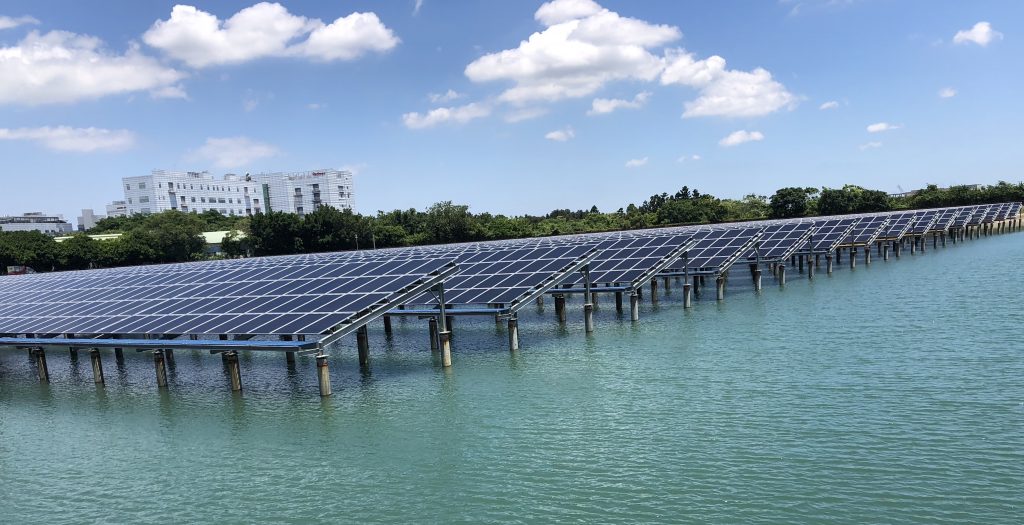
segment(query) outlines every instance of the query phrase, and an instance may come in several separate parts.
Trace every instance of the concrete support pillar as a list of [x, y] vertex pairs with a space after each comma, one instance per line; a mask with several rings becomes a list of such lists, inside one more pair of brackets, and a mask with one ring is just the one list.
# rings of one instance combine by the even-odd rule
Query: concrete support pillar
[[237, 353], [238, 352], [232, 351], [230, 352], [225, 352], [224, 354], [230, 380], [231, 388], [233, 392], [242, 391], [242, 386], [239, 361]]
[[49, 383], [49, 376], [47, 363], [46, 359], [45, 350], [41, 348], [38, 348], [33, 351], [37, 367], [37, 373], [39, 381], [45, 383]]
[[326, 397], [331, 396], [332, 393], [330, 376], [328, 363], [326, 355], [321, 354], [316, 356], [316, 362], [319, 392], [321, 397]]
[[651, 302], [654, 303], [658, 302], [658, 295], [657, 293], [658, 289], [657, 278], [652, 278], [650, 283], [651, 295]]
[[697, 295], [699, 296], [700, 292], [700, 279], [698, 276], [694, 276], [693, 279], [693, 292]]
[[451, 345], [450, 341], [451, 333], [450, 331], [441, 331], [439, 334], [439, 341], [441, 353], [442, 366], [447, 368], [452, 366], [451, 351]]
[[889, 257], [889, 248], [888, 244], [883, 243], [882, 248], [882, 255], [883, 261], [888, 261]]
[[947, 245], [946, 233], [942, 231], [939, 235], [941, 239], [941, 244], [944, 249]]
[[384, 315], [383, 318], [384, 331], [385, 335], [390, 336], [393, 334], [392, 327], [392, 320], [390, 315]]
[[623, 291], [615, 291], [615, 303], [616, 311], [620, 313], [623, 311]]
[[[815, 267], [817, 263], [815, 260], [815, 264], [810, 264], [810, 260], [808, 259], [808, 276], [809, 279], [813, 279], [815, 272]], [[808, 254], [808, 258], [811, 257]]]
[[590, 294], [590, 303], [596, 307], [598, 304], [598, 292], [593, 290]]
[[842, 249], [838, 247], [835, 251], [835, 262], [837, 263], [841, 263], [842, 259]]
[[831, 275], [833, 272], [833, 256], [831, 255], [826, 255], [826, 267], [827, 275]]
[[452, 334], [454, 321], [454, 316], [450, 315], [446, 315], [445, 319], [446, 327], [446, 328], [449, 333], [450, 336]]
[[515, 351], [519, 350], [519, 345], [518, 322], [516, 316], [511, 316], [508, 320], [508, 334], [510, 351]]
[[683, 304], [684, 308], [692, 308], [692, 286], [689, 282], [685, 282], [683, 286]]
[[919, 248], [922, 253], [926, 252], [926, 240], [923, 236], [918, 238], [919, 246]]
[[876, 242], [876, 249], [878, 257], [883, 255], [883, 242]]
[[154, 363], [156, 375], [156, 379], [158, 388], [167, 388], [166, 369], [164, 351], [159, 349], [154, 352]]
[[814, 257], [814, 265], [816, 268], [820, 267], [820, 254], [815, 254]]
[[911, 255], [914, 255], [916, 251], [916, 242], [911, 242], [910, 247], [910, 251]]
[[536, 304], [539, 308], [544, 306], [544, 297], [543, 295], [539, 295], [536, 299]]
[[871, 251], [869, 246], [865, 246], [864, 256], [864, 260], [865, 264], [870, 265], [871, 263], [871, 257], [872, 259]]
[[893, 243], [894, 254], [897, 259], [901, 257], [901, 253], [902, 249], [901, 244], [902, 243], [896, 242]]
[[565, 323], [566, 321], [565, 298], [564, 295], [557, 295], [554, 297], [555, 305], [555, 310], [557, 319], [559, 323]]
[[357, 329], [356, 333], [357, 337], [357, 344], [359, 364], [364, 367], [369, 364], [369, 355], [368, 332], [366, 325], [363, 325]]
[[630, 295], [631, 321], [639, 321], [639, 296], [634, 290]]
[[70, 361], [75, 362], [78, 360], [78, 349], [76, 348], [69, 348], [69, 357]]
[[124, 362], [124, 358], [123, 349], [121, 348], [114, 348], [115, 360], [118, 363], [122, 363]]
[[592, 333], [594, 330], [594, 321], [593, 316], [594, 306], [589, 303], [584, 304], [585, 328], [586, 333]]
[[797, 256], [798, 264], [798, 272], [802, 274], [804, 271], [804, 257], [803, 255], [799, 255]]
[[105, 384], [103, 373], [101, 357], [98, 349], [90, 349], [90, 357], [94, 379], [94, 383], [101, 385]]
[[725, 281], [724, 277], [720, 275], [716, 278], [716, 282], [717, 300], [720, 301], [724, 300], [725, 296]]
[[786, 283], [786, 269], [785, 265], [780, 264], [778, 268], [779, 278], [778, 276], [779, 285], [783, 287]]
[[933, 249], [937, 249], [938, 247], [938, 234], [934, 233], [932, 235], [932, 239]]
[[856, 261], [857, 249], [855, 248], [851, 248], [849, 254], [849, 265], [851, 269], [855, 268], [856, 266]]
[[438, 321], [436, 317], [431, 317], [428, 322], [429, 330], [430, 345], [431, 351], [435, 351], [439, 350], [438, 325]]
[[753, 273], [753, 283], [755, 291], [760, 291], [762, 287], [761, 278], [761, 272], [760, 268], [756, 268]]
[[671, 293], [670, 292], [670, 277], [665, 276], [663, 280], [665, 292], [667, 294]]

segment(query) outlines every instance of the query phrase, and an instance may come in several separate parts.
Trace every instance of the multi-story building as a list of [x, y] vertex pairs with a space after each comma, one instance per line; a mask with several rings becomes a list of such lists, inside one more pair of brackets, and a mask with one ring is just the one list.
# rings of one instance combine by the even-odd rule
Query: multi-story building
[[51, 215], [40, 212], [31, 212], [15, 216], [0, 216], [0, 231], [38, 231], [48, 234], [60, 234], [72, 232], [72, 225], [64, 219], [63, 215]]
[[249, 215], [263, 211], [263, 193], [259, 186], [248, 177], [240, 177], [231, 173], [218, 180], [207, 172], [177, 172], [162, 170], [155, 170], [149, 175], [123, 178], [125, 201], [128, 215], [156, 213], [171, 210], [201, 213], [210, 210], [215, 210], [225, 215]]
[[[209, 172], [175, 172], [155, 169], [150, 175], [123, 178], [126, 214], [155, 213], [172, 210], [200, 213], [209, 210], [216, 210], [225, 215], [250, 215], [263, 212], [276, 211], [304, 214], [323, 206], [331, 206], [341, 210], [353, 208], [353, 174], [347, 170], [326, 169], [313, 171], [284, 173], [264, 173], [241, 176], [229, 174], [217, 181]], [[108, 216], [116, 216], [108, 205]]]
[[353, 209], [353, 174], [347, 170], [323, 169], [301, 172], [282, 173], [282, 172], [253, 174], [251, 178], [261, 184], [265, 202], [269, 205], [269, 210], [302, 214], [310, 212], [322, 206], [331, 206], [340, 210]]
[[123, 217], [129, 214], [126, 201], [122, 200], [116, 200], [106, 205], [106, 217]]
[[99, 220], [103, 219], [107, 216], [101, 215], [96, 215], [93, 209], [82, 209], [82, 215], [77, 218], [77, 229], [80, 231], [84, 231], [93, 228]]

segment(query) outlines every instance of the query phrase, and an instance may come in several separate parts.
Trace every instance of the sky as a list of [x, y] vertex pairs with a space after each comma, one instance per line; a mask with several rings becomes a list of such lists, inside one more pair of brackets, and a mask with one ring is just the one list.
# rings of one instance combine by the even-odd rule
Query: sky
[[686, 185], [725, 198], [771, 193], [783, 186], [840, 187], [847, 183], [893, 192], [925, 186], [1021, 180], [1021, 131], [1024, 39], [1024, 3], [1017, 1], [814, 0], [667, 2], [656, 0], [455, 1], [449, 0], [237, 2], [79, 1], [3, 0], [0, 11], [0, 214], [40, 211], [62, 213], [73, 221], [81, 208], [97, 208], [122, 197], [120, 179], [160, 169], [236, 173], [344, 168], [354, 171], [357, 212], [426, 207], [443, 199], [469, 205], [474, 212], [542, 214], [557, 208], [613, 210]]

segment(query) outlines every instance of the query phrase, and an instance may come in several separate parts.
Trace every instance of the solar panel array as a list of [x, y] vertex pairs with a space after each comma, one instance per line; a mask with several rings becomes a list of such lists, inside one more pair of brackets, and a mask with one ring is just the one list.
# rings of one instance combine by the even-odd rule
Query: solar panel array
[[941, 211], [931, 228], [932, 231], [941, 232], [950, 229], [958, 215], [962, 212], [962, 208], [948, 208]]
[[0, 290], [0, 333], [59, 334], [231, 334], [266, 335], [322, 334], [388, 300], [395, 295], [452, 265], [453, 259], [412, 259], [397, 261], [341, 261], [324, 258], [305, 264], [290, 264], [287, 257], [272, 261], [241, 261], [209, 267], [182, 265], [154, 266], [126, 271], [110, 270], [39, 274], [5, 279]]
[[799, 249], [805, 252], [809, 250], [813, 253], [825, 253], [834, 251], [858, 223], [863, 219], [857, 218], [833, 218], [829, 219], [821, 219], [814, 222], [816, 229], [810, 240]]
[[760, 238], [761, 228], [733, 228], [731, 229], [719, 229], [713, 230], [697, 238], [697, 244], [688, 253], [687, 268], [697, 270], [709, 270], [722, 271], [728, 268], [738, 257], [748, 252], [750, 247]]
[[777, 262], [788, 258], [803, 244], [809, 239], [816, 227], [810, 222], [789, 222], [771, 225], [765, 228], [762, 236], [758, 242], [757, 249], [748, 252], [747, 259], [751, 261], [761, 260], [767, 262]]
[[934, 223], [938, 218], [938, 210], [929, 210], [927, 211], [915, 213], [913, 223], [907, 234], [918, 236], [923, 235], [929, 231]]
[[892, 216], [890, 221], [879, 238], [883, 240], [900, 240], [907, 234], [914, 223], [914, 213], [900, 213]]
[[[639, 279], [681, 247], [690, 242], [692, 235], [686, 234], [641, 236], [607, 241], [601, 245], [602, 250], [591, 264], [589, 270], [591, 282], [595, 284], [624, 285], [636, 284]], [[563, 285], [583, 285], [583, 276], [575, 275], [563, 281]]]
[[871, 245], [876, 240], [890, 220], [888, 216], [882, 215], [863, 217], [854, 227], [840, 244], [846, 246], [858, 247]]

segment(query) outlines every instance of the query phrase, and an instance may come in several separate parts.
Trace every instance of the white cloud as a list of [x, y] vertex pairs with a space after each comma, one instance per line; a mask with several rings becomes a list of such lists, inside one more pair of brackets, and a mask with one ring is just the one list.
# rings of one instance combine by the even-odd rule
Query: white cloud
[[639, 159], [631, 159], [626, 162], [625, 165], [626, 168], [636, 168], [644, 166], [648, 163], [648, 157], [644, 157]]
[[414, 4], [413, 15], [418, 15], [423, 6], [424, 0], [415, 0]]
[[187, 100], [190, 98], [182, 85], [178, 84], [155, 89], [150, 91], [151, 98], [162, 99], [182, 99]]
[[252, 112], [258, 107], [260, 102], [257, 98], [253, 96], [248, 95], [243, 97], [242, 104], [244, 111], [248, 112]]
[[641, 20], [621, 16], [587, 0], [556, 0], [541, 5], [534, 17], [545, 26], [544, 30], [534, 33], [516, 48], [485, 55], [465, 67], [465, 73], [472, 82], [512, 81], [515, 85], [498, 96], [500, 100], [516, 104], [584, 97], [593, 93], [610, 81], [627, 79], [653, 81], [662, 69], [662, 60], [649, 50], [676, 40], [681, 36], [679, 29], [672, 26], [651, 24]]
[[327, 104], [323, 103], [309, 103], [306, 107], [310, 110], [314, 110], [312, 111], [323, 109], [327, 107]]
[[989, 22], [982, 21], [977, 23], [969, 30], [960, 30], [954, 35], [953, 42], [956, 44], [961, 44], [974, 43], [979, 45], [985, 47], [994, 40], [999, 40], [1003, 38], [1002, 33], [994, 30]]
[[697, 154], [691, 155], [683, 155], [677, 158], [677, 162], [680, 163], [686, 162], [688, 160], [693, 161], [697, 161], [701, 160], [701, 156]]
[[188, 5], [174, 5], [169, 19], [156, 21], [142, 37], [146, 43], [193, 67], [200, 68], [212, 65], [239, 63], [270, 56], [295, 56], [324, 61], [355, 59], [368, 52], [381, 52], [393, 49], [400, 41], [373, 13], [353, 13], [326, 25], [322, 20], [293, 15], [282, 4], [262, 2], [241, 10], [223, 21], [212, 14]]
[[12, 47], [0, 47], [0, 104], [22, 104], [33, 105], [53, 103], [66, 103], [140, 91], [152, 91], [157, 94], [169, 86], [175, 86], [186, 74], [164, 66], [154, 59], [141, 54], [134, 44], [123, 54], [112, 53], [104, 49], [103, 43], [99, 38], [62, 31], [53, 31], [43, 34], [33, 31]]
[[504, 118], [506, 122], [515, 123], [533, 119], [546, 115], [549, 111], [545, 108], [537, 107], [528, 107], [514, 110], [506, 114]]
[[938, 92], [938, 96], [941, 98], [951, 98], [957, 96], [957, 89], [950, 87], [945, 87]]
[[231, 169], [248, 165], [257, 160], [272, 157], [279, 153], [278, 149], [272, 145], [260, 142], [241, 136], [234, 137], [207, 138], [203, 146], [190, 153], [189, 158], [193, 160], [202, 160], [210, 162], [217, 168]]
[[490, 106], [478, 103], [471, 103], [461, 106], [436, 108], [424, 114], [413, 112], [404, 114], [402, 118], [405, 125], [411, 129], [420, 129], [432, 127], [446, 122], [465, 123], [475, 119], [486, 117], [491, 113]]
[[744, 130], [740, 130], [730, 134], [719, 141], [719, 145], [725, 147], [735, 146], [747, 142], [756, 141], [760, 141], [764, 139], [763, 133], [756, 131], [751, 132]]
[[878, 141], [873, 141], [865, 143], [859, 146], [859, 149], [862, 151], [879, 148], [882, 147], [883, 143]]
[[566, 127], [566, 128], [549, 132], [545, 136], [546, 139], [554, 141], [563, 142], [567, 141], [575, 137], [574, 130], [570, 127]]
[[828, 101], [824, 103], [819, 106], [819, 110], [826, 110], [835, 109], [839, 107], [839, 103], [838, 102], [833, 100], [834, 101]]
[[10, 29], [18, 27], [22, 25], [38, 25], [40, 21], [30, 16], [13, 17], [5, 16], [0, 16], [0, 30]]
[[761, 67], [749, 72], [726, 69], [726, 60], [719, 56], [714, 56], [701, 60], [696, 60], [693, 54], [680, 50], [673, 50], [666, 54], [667, 65], [661, 76], [662, 85], [680, 84], [698, 89], [700, 94], [696, 100], [685, 103], [684, 118], [707, 116], [742, 117], [754, 117], [766, 115], [785, 108], [793, 109], [799, 100], [781, 84], [773, 79], [771, 73]]
[[87, 128], [74, 128], [66, 126], [48, 127], [7, 129], [0, 127], [0, 140], [25, 140], [37, 142], [52, 150], [74, 152], [115, 151], [126, 149], [135, 144], [135, 134], [128, 130], [114, 130], [91, 127]]
[[638, 109], [643, 107], [651, 95], [651, 92], [640, 92], [632, 100], [596, 98], [592, 102], [592, 108], [586, 113], [589, 115], [597, 115], [610, 113], [618, 109]]
[[431, 93], [427, 96], [432, 103], [444, 103], [452, 101], [460, 98], [464, 96], [464, 95], [455, 91], [449, 88], [445, 93]]
[[701, 160], [702, 157], [700, 155], [696, 154], [695, 154], [691, 156], [692, 160]]
[[903, 126], [899, 125], [892, 124], [885, 122], [878, 122], [867, 126], [866, 129], [869, 133], [876, 133], [894, 130], [899, 129]]

